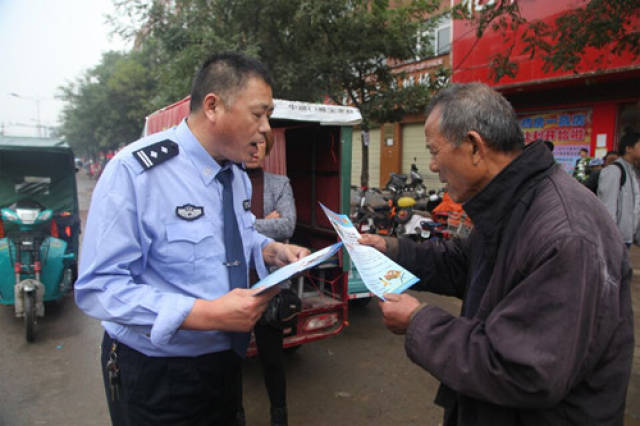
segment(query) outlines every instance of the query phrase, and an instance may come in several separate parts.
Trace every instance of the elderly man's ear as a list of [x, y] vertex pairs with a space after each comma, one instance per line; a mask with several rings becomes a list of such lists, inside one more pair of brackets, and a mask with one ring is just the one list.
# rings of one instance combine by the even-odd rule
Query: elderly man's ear
[[471, 152], [472, 158], [472, 164], [476, 165], [486, 156], [487, 152], [487, 147], [485, 142], [481, 135], [475, 131], [472, 130], [467, 133], [467, 139], [470, 145]]

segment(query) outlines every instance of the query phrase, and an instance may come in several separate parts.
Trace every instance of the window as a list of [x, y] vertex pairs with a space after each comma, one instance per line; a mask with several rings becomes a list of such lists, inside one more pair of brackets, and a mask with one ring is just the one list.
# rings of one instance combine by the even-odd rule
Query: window
[[425, 23], [423, 28], [419, 33], [417, 39], [417, 54], [416, 61], [430, 57], [446, 54], [450, 51], [451, 37], [451, 20], [449, 14], [444, 15], [432, 18]]
[[445, 20], [438, 25], [435, 32], [435, 39], [434, 43], [435, 51], [435, 55], [437, 56], [445, 54], [449, 52], [451, 43], [450, 39], [451, 33], [451, 21], [447, 16]]

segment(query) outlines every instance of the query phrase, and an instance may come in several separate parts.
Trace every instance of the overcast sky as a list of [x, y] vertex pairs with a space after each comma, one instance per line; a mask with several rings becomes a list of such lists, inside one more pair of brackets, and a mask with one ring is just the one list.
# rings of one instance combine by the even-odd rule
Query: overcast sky
[[[63, 103], [55, 99], [59, 86], [72, 81], [100, 62], [101, 54], [109, 50], [122, 50], [128, 47], [119, 37], [109, 38], [111, 27], [106, 24], [106, 14], [112, 11], [111, 0], [0, 0], [0, 128], [7, 135], [36, 136], [37, 112], [39, 103], [40, 123], [44, 126], [54, 126], [58, 124]], [[9, 94], [18, 94], [21, 99]]]

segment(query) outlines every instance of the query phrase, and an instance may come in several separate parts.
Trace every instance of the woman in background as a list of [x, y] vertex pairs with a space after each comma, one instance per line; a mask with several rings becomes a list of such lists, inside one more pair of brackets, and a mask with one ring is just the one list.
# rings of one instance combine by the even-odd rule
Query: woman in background
[[[286, 241], [293, 235], [296, 221], [296, 212], [292, 189], [288, 177], [263, 171], [264, 159], [273, 147], [273, 134], [269, 132], [266, 139], [266, 143], [258, 143], [258, 152], [250, 162], [245, 163], [252, 185], [251, 211], [256, 217], [255, 228], [261, 233], [280, 242]], [[270, 403], [271, 426], [287, 426], [286, 390], [286, 383], [283, 354], [283, 334], [282, 330], [265, 322], [264, 317], [256, 323], [254, 330], [255, 337]], [[253, 272], [250, 280], [252, 284], [257, 281], [257, 276]]]

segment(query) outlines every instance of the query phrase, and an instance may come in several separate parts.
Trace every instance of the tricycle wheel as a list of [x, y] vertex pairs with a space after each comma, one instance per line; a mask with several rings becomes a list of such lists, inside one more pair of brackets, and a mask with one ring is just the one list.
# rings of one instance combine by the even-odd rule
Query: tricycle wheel
[[78, 278], [78, 265], [79, 264], [75, 263], [71, 265], [72, 277], [72, 281], [71, 286], [73, 289], [73, 287], [75, 283]]
[[70, 274], [70, 281], [68, 285], [68, 289], [66, 289], [72, 291], [74, 290], [75, 282], [77, 281], [78, 275], [78, 264], [74, 263], [69, 266]]
[[26, 292], [24, 298], [24, 317], [26, 337], [27, 342], [33, 342], [35, 333], [36, 314], [35, 309], [35, 292]]

